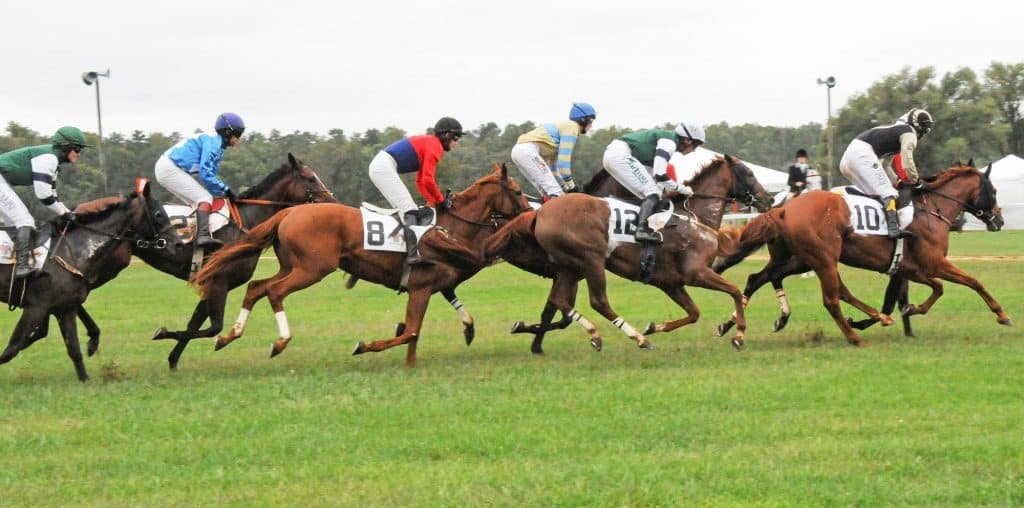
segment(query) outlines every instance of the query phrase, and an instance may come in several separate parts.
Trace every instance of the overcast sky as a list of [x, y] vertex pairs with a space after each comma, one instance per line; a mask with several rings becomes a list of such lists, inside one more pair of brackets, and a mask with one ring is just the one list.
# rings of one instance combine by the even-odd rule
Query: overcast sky
[[1024, 2], [815, 1], [811, 2], [694, 0], [605, 2], [511, 1], [261, 1], [86, 2], [22, 0], [4, 3], [1, 36], [5, 78], [0, 83], [0, 123], [15, 121], [46, 134], [66, 123], [96, 132], [95, 90], [80, 81], [82, 71], [111, 69], [112, 77], [101, 84], [104, 133], [134, 131], [186, 132], [209, 128], [219, 111], [237, 111], [252, 130], [307, 130], [322, 133], [337, 127], [349, 133], [394, 125], [415, 133], [447, 114], [471, 128], [492, 120], [500, 124], [562, 119], [573, 101], [588, 101], [598, 109], [598, 128], [613, 125], [639, 128], [676, 120], [794, 126], [826, 119], [826, 90], [815, 81], [834, 74], [833, 111], [881, 77], [909, 67], [935, 66], [939, 74], [965, 65], [980, 73], [993, 61], [1024, 62]]

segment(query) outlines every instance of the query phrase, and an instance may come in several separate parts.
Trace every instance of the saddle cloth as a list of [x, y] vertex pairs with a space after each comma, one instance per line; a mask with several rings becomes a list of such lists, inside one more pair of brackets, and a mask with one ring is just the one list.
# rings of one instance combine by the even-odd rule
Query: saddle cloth
[[[640, 206], [611, 197], [604, 198], [608, 204], [610, 211], [608, 228], [609, 242], [616, 244], [636, 244], [635, 235]], [[662, 230], [674, 214], [671, 207], [667, 210], [654, 213], [648, 218], [648, 225], [656, 231]]]
[[[164, 204], [165, 212], [171, 224], [185, 244], [191, 243], [195, 239], [196, 225], [195, 207], [184, 205]], [[225, 206], [226, 200], [222, 198], [215, 198], [212, 204], [209, 220], [209, 226], [211, 234], [219, 230], [230, 222], [229, 209]]]
[[[40, 269], [47, 259], [51, 241], [48, 229], [47, 231], [37, 231], [33, 237], [34, 249], [30, 252], [29, 261], [32, 266], [36, 269]], [[14, 243], [6, 228], [0, 229], [0, 264], [10, 265], [14, 263], [15, 259]], [[42, 242], [38, 241], [43, 238]]]
[[[830, 191], [843, 197], [850, 211], [851, 219], [851, 224], [856, 234], [884, 236], [888, 234], [887, 226], [884, 209], [881, 203], [874, 198], [866, 195], [854, 187], [850, 186], [832, 188]], [[913, 219], [913, 204], [909, 203], [898, 210], [901, 225], [906, 228]]]
[[[407, 252], [403, 228], [398, 219], [398, 211], [394, 209], [386, 209], [364, 202], [360, 208], [364, 238], [363, 249], [372, 251]], [[410, 225], [416, 236], [418, 242], [424, 233], [436, 225], [436, 215], [431, 208], [427, 207], [417, 211], [420, 216], [420, 224]], [[429, 212], [429, 221], [424, 217]]]

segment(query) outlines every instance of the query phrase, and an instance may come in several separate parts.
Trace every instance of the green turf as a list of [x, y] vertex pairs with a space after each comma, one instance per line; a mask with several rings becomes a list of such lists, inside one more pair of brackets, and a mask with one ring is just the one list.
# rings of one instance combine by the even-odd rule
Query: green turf
[[[643, 352], [582, 303], [605, 336], [605, 351], [593, 352], [579, 326], [549, 335], [544, 357], [530, 355], [527, 338], [507, 334], [512, 320], [536, 320], [549, 282], [503, 265], [489, 268], [460, 288], [460, 295], [477, 320], [477, 340], [467, 349], [456, 315], [439, 296], [432, 300], [415, 370], [402, 369], [405, 348], [356, 357], [348, 355], [356, 340], [386, 338], [403, 314], [405, 297], [367, 283], [345, 292], [340, 274], [286, 300], [295, 340], [282, 356], [267, 358], [277, 328], [267, 303], [257, 305], [245, 337], [218, 353], [209, 341], [194, 342], [173, 375], [165, 365], [171, 343], [147, 340], [155, 326], [184, 324], [195, 300], [184, 284], [138, 264], [89, 298], [88, 306], [104, 331], [101, 354], [86, 361], [93, 380], [79, 384], [56, 331], [0, 369], [0, 506], [509, 505], [521, 506], [793, 505], [1023, 505], [1024, 499], [1024, 342], [1019, 328], [1001, 327], [974, 292], [951, 284], [930, 315], [914, 319], [917, 338], [903, 339], [896, 327], [864, 331], [869, 349], [848, 347], [821, 306], [816, 278], [787, 279], [794, 316], [784, 333], [770, 333], [778, 306], [769, 290], [750, 302], [747, 350], [737, 354], [712, 330], [730, 311], [726, 296], [702, 290], [690, 291], [703, 311], [700, 323], [670, 334], [651, 335], [657, 349]], [[979, 278], [1015, 319], [1024, 319], [1024, 263], [970, 261], [959, 265]], [[657, 290], [612, 277], [609, 290], [613, 305], [636, 326], [681, 315]], [[969, 233], [954, 236], [952, 253], [1023, 252], [1024, 235]], [[846, 270], [843, 276], [857, 295], [878, 304], [885, 279], [877, 274]], [[728, 273], [735, 282], [760, 266], [748, 261]], [[0, 330], [11, 331], [17, 312], [0, 316]], [[228, 323], [236, 317], [241, 291], [229, 303]], [[911, 300], [922, 301], [927, 290], [915, 285]]]

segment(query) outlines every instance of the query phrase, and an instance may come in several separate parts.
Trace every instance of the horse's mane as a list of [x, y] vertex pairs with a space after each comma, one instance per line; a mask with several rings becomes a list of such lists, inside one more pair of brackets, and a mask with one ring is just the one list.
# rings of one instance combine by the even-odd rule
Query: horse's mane
[[92, 222], [103, 219], [115, 210], [127, 203], [129, 198], [122, 196], [110, 196], [79, 204], [74, 210], [77, 220], [84, 222]]
[[954, 166], [938, 174], [923, 178], [924, 181], [928, 183], [930, 188], [935, 188], [940, 187], [952, 180], [966, 174], [980, 174], [977, 169], [969, 166]]
[[241, 199], [246, 199], [257, 198], [264, 195], [270, 191], [270, 189], [292, 169], [289, 164], [284, 164], [268, 175], [261, 181], [240, 194], [238, 197]]
[[602, 169], [593, 175], [589, 181], [583, 186], [583, 193], [587, 194], [591, 194], [602, 185], [611, 176], [606, 170]]
[[727, 160], [723, 157], [718, 156], [703, 164], [692, 177], [686, 180], [687, 185], [691, 186], [691, 187], [698, 183], [708, 175], [712, 174], [713, 170], [718, 169], [723, 164], [727, 163]]

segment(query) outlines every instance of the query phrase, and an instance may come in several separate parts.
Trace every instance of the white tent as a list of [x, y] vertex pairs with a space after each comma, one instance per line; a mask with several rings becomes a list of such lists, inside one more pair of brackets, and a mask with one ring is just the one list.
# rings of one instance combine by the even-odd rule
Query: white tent
[[[695, 151], [685, 156], [678, 153], [674, 154], [670, 161], [676, 169], [677, 178], [681, 181], [689, 179], [700, 167], [720, 154], [699, 146]], [[788, 189], [788, 173], [772, 169], [744, 161], [751, 169], [757, 179], [769, 194], [774, 194], [782, 190]]]
[[[997, 197], [1005, 223], [1004, 229], [1024, 230], [1024, 159], [1012, 154], [993, 162], [990, 177], [997, 191]], [[965, 214], [967, 221], [964, 227], [965, 230], [985, 230], [984, 224], [969, 214]]]

